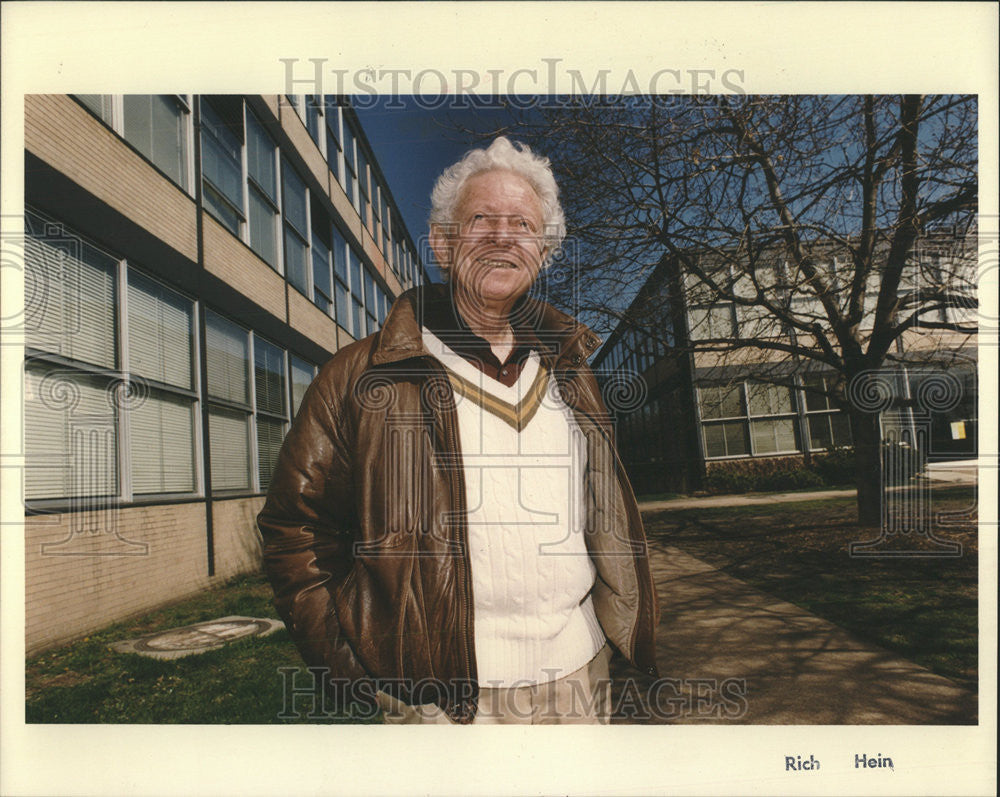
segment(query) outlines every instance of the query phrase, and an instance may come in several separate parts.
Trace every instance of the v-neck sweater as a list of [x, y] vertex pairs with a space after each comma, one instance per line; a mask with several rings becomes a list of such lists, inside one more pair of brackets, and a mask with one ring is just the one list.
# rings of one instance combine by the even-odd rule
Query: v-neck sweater
[[424, 327], [423, 340], [428, 350], [445, 366], [454, 392], [466, 489], [469, 550], [473, 590], [475, 648], [480, 687], [495, 688], [541, 683], [560, 678], [582, 667], [597, 654], [606, 641], [589, 596], [597, 574], [584, 541], [586, 449], [584, 436], [535, 351], [526, 358], [517, 380], [508, 387], [486, 375]]

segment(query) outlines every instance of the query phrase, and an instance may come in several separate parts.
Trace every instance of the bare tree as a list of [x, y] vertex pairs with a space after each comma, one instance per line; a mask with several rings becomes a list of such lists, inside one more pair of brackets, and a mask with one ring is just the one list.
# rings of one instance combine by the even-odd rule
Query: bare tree
[[[866, 525], [881, 521], [879, 416], [850, 401], [851, 386], [892, 361], [967, 342], [975, 331], [975, 229], [977, 201], [977, 102], [970, 96], [851, 96], [820, 96], [569, 99], [559, 107], [527, 112], [504, 132], [536, 145], [554, 161], [567, 214], [576, 269], [573, 281], [548, 285], [549, 295], [613, 326], [624, 319], [673, 348], [725, 364], [740, 362], [759, 380], [802, 386], [802, 375], [821, 372], [827, 376], [804, 385], [849, 413], [856, 455], [859, 520]], [[663, 302], [646, 302], [643, 314], [629, 300], [657, 269], [663, 286], [660, 295], [684, 306], [685, 329], [669, 329]], [[731, 313], [733, 328], [721, 322]]]

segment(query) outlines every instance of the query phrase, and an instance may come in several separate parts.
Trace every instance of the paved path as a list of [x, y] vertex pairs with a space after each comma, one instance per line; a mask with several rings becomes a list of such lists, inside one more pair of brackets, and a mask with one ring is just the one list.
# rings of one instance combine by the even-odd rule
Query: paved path
[[661, 603], [662, 617], [658, 632], [657, 658], [663, 680], [658, 692], [652, 679], [624, 681], [620, 662], [616, 674], [615, 702], [618, 717], [637, 723], [792, 724], [974, 724], [977, 717], [977, 699], [968, 690], [897, 655], [859, 641], [843, 629], [789, 603], [758, 590], [673, 547], [651, 543], [651, 564]]
[[721, 495], [640, 502], [639, 507], [642, 512], [675, 508], [680, 509], [725, 506], [760, 505], [764, 506], [776, 503], [829, 499], [856, 496], [856, 489], [846, 489], [779, 493]]

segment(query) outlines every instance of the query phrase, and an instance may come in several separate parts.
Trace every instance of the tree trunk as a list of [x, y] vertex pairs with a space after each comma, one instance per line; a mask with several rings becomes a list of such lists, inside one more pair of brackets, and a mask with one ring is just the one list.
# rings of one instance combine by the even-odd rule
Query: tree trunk
[[857, 490], [858, 521], [861, 526], [881, 526], [882, 522], [883, 488], [881, 452], [880, 426], [878, 413], [869, 413], [856, 410], [850, 412], [850, 418], [855, 450], [855, 475]]

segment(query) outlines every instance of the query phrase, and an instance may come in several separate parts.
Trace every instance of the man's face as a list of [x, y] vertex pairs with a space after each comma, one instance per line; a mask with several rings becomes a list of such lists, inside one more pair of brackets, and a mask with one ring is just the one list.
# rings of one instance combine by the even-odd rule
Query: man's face
[[529, 289], [538, 274], [545, 256], [542, 233], [543, 218], [540, 200], [529, 182], [512, 172], [498, 170], [477, 174], [466, 182], [459, 200], [455, 219], [458, 237], [443, 238], [447, 251], [443, 253], [452, 270], [450, 276], [455, 288], [481, 304], [492, 305], [512, 303]]

